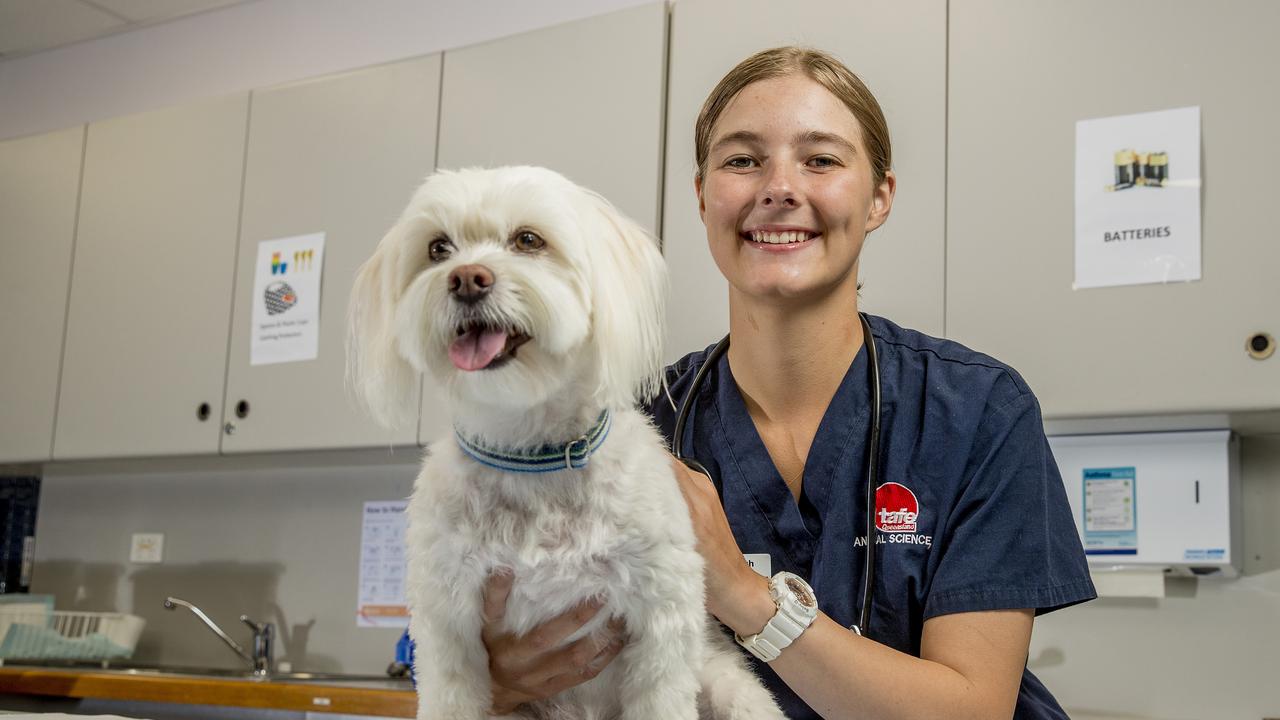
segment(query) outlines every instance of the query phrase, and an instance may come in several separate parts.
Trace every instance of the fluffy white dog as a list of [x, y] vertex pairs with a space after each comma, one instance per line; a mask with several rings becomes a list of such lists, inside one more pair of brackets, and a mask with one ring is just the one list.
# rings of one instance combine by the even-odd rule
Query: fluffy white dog
[[665, 268], [655, 241], [601, 197], [544, 168], [514, 167], [439, 173], [429, 178], [359, 272], [351, 303], [349, 357], [352, 384], [375, 417], [389, 426], [414, 417], [418, 373], [425, 372], [447, 392], [455, 434], [432, 443], [409, 503], [408, 596], [416, 642], [420, 720], [480, 720], [492, 702], [487, 653], [481, 639], [483, 585], [495, 569], [515, 573], [504, 620], [508, 631], [519, 635], [591, 598], [604, 602], [600, 612], [565, 644], [589, 633], [604, 634], [609, 617], [625, 619], [628, 641], [614, 661], [596, 677], [548, 702], [525, 707], [511, 717], [646, 720], [785, 720], [775, 703], [704, 610], [703, 567], [687, 510], [659, 435], [634, 404], [657, 391], [661, 370]]

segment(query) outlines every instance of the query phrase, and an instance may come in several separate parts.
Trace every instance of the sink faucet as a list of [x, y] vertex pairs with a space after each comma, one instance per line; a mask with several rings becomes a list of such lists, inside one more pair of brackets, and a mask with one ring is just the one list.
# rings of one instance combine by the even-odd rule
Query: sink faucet
[[167, 597], [163, 604], [166, 609], [173, 610], [178, 606], [186, 607], [208, 626], [219, 638], [241, 657], [250, 663], [254, 676], [268, 676], [273, 669], [273, 624], [264, 622], [260, 623], [251, 620], [245, 614], [239, 617], [253, 632], [253, 651], [251, 655], [241, 646], [232, 639], [200, 609], [191, 603], [176, 597]]

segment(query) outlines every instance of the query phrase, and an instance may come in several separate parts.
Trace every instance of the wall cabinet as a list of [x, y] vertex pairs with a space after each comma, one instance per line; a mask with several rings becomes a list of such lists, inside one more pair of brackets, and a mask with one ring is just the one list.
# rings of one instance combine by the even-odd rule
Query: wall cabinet
[[87, 132], [80, 207], [53, 452], [54, 459], [200, 454], [217, 452], [223, 388], [249, 97], [246, 93], [90, 124]]
[[0, 375], [0, 463], [42, 461], [51, 457], [59, 365], [61, 359], [85, 129], [80, 126], [57, 132], [0, 142]]
[[942, 335], [944, 270], [947, 3], [943, 0], [920, 0], [882, 4], [811, 0], [783, 4], [761, 0], [687, 0], [674, 4], [672, 12], [662, 238], [671, 273], [667, 357], [671, 360], [717, 341], [728, 329], [727, 286], [709, 254], [694, 192], [694, 125], [704, 100], [723, 75], [753, 52], [778, 45], [806, 44], [832, 52], [862, 78], [880, 102], [889, 124], [898, 189], [891, 219], [869, 237], [861, 256], [862, 309], [930, 334]]
[[[693, 126], [703, 100], [723, 73], [758, 48], [799, 42], [832, 51], [862, 77], [881, 102], [892, 133], [898, 189], [892, 217], [868, 239], [861, 262], [862, 308], [931, 334], [945, 334], [1014, 365], [1038, 393], [1047, 418], [1280, 409], [1280, 354], [1253, 360], [1245, 344], [1257, 332], [1280, 338], [1280, 245], [1268, 241], [1269, 169], [1280, 161], [1280, 147], [1264, 142], [1280, 100], [1266, 92], [1280, 51], [1266, 30], [1280, 24], [1280, 7], [1263, 0], [1241, 1], [1228, 24], [1211, 8], [1190, 4], [1175, 13], [1099, 1], [1031, 7], [1013, 0], [918, 0], [881, 6], [812, 0], [782, 5], [761, 0], [685, 0], [648, 4], [454, 51], [97, 123], [0, 144], [0, 338], [0, 462], [385, 446], [429, 441], [449, 429], [440, 393], [429, 377], [423, 385], [419, 427], [386, 432], [353, 406], [344, 382], [346, 305], [355, 272], [398, 216], [414, 189], [435, 167], [544, 164], [599, 192], [662, 239], [671, 274], [667, 359], [713, 343], [727, 328], [727, 289], [707, 250], [693, 190]], [[1073, 290], [1073, 157], [1076, 120], [1192, 105], [1203, 108], [1203, 280], [1190, 283]], [[258, 243], [316, 231], [326, 235], [318, 359], [255, 367], [249, 358]], [[1131, 40], [1137, 28], [1178, 53], [1158, 71]]]
[[[978, 0], [951, 4], [947, 326], [948, 334], [1015, 366], [1035, 390], [1047, 417], [1256, 410], [1280, 408], [1280, 355], [1257, 361], [1246, 353], [1246, 339], [1261, 331], [1280, 338], [1280, 246], [1274, 240], [1272, 168], [1280, 162], [1280, 146], [1271, 141], [1271, 120], [1280, 110], [1273, 74], [1280, 61], [1273, 30], [1280, 24], [1280, 5], [1262, 0], [1232, 3], [1228, 22], [1218, 6], [1180, 3], [1176, 11], [1147, 3], [1024, 3], [1013, 0]], [[1074, 129], [1077, 120], [1200, 105], [1202, 132], [1202, 280], [1188, 283], [1074, 290]]]
[[[438, 166], [442, 168], [528, 164], [547, 166], [600, 193], [653, 233], [658, 224], [666, 13], [663, 3], [654, 3], [445, 53]], [[434, 382], [428, 376], [424, 383], [420, 438], [426, 444], [448, 431], [446, 411]]]
[[[239, 452], [413, 444], [417, 426], [390, 431], [378, 427], [351, 400], [344, 383], [347, 306], [356, 271], [399, 216], [413, 191], [434, 167], [441, 59], [439, 54], [255, 92], [253, 96], [245, 176], [243, 210], [236, 275], [235, 301], [228, 359], [222, 451]], [[314, 360], [260, 365], [250, 364], [253, 305], [264, 300], [253, 295], [259, 242], [317, 232], [325, 233], [318, 357]]]

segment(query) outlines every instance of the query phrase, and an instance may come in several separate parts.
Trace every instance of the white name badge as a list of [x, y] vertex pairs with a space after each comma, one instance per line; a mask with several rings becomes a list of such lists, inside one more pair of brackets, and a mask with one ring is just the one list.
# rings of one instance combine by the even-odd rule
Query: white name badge
[[753, 570], [764, 577], [768, 578], [772, 577], [771, 566], [771, 558], [769, 554], [744, 554], [744, 558]]

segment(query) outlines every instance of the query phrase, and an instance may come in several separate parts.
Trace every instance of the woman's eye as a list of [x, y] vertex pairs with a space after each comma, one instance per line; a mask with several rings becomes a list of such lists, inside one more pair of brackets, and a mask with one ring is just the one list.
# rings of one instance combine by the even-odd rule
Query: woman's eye
[[545, 242], [540, 236], [533, 232], [525, 230], [517, 233], [513, 238], [513, 242], [516, 249], [523, 252], [534, 252], [540, 250], [545, 246]]
[[818, 167], [835, 167], [838, 163], [835, 158], [828, 156], [819, 156], [812, 159], [810, 163]]
[[745, 156], [734, 156], [725, 161], [725, 167], [744, 169], [752, 167], [754, 163], [752, 158]]
[[429, 245], [429, 257], [432, 262], [438, 263], [449, 257], [452, 253], [453, 249], [453, 243], [446, 237], [440, 237], [431, 241]]

